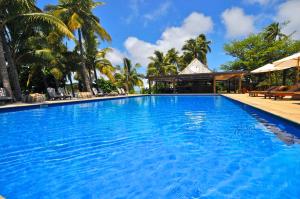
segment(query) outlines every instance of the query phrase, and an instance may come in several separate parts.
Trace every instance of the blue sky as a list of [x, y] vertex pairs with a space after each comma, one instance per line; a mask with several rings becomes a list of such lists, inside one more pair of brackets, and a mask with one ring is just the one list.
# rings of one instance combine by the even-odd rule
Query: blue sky
[[[115, 64], [121, 64], [121, 60], [123, 56], [127, 56], [135, 62], [139, 62], [144, 66], [141, 71], [145, 71], [148, 62], [148, 58], [155, 49], [165, 51], [172, 47], [179, 49], [183, 42], [190, 37], [194, 37], [201, 33], [205, 33], [212, 42], [212, 52], [208, 54], [208, 64], [211, 69], [219, 70], [220, 65], [233, 59], [223, 51], [223, 45], [233, 40], [243, 38], [248, 35], [259, 31], [264, 27], [274, 21], [282, 22], [287, 21], [291, 22], [282, 30], [288, 34], [297, 31], [293, 36], [296, 39], [300, 39], [300, 23], [297, 15], [300, 11], [300, 0], [195, 0], [106, 0], [104, 6], [96, 8], [94, 12], [101, 20], [103, 27], [111, 34], [113, 41], [108, 44], [103, 43], [98, 47], [101, 48], [108, 45], [115, 50], [107, 56]], [[38, 6], [42, 8], [47, 4], [55, 4], [57, 0], [38, 0]]]

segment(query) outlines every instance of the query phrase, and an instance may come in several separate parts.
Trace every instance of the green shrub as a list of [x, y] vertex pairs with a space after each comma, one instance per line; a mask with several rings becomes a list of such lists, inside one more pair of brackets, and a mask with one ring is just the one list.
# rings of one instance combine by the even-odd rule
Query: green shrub
[[112, 82], [110, 80], [106, 80], [102, 78], [100, 80], [99, 78], [96, 82], [96, 83], [99, 89], [100, 87], [105, 93], [109, 93], [113, 91], [116, 91], [116, 85]]

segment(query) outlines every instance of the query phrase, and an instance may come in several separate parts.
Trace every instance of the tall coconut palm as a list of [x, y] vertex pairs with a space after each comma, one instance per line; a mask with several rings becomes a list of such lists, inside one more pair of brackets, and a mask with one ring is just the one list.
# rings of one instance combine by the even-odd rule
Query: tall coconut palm
[[165, 57], [164, 52], [159, 51], [155, 51], [154, 54], [155, 55], [148, 58], [151, 60], [151, 61], [148, 66], [147, 76], [148, 75], [172, 75], [177, 74], [177, 61], [178, 55], [174, 48], [168, 51], [168, 52]]
[[168, 65], [172, 65], [177, 68], [177, 71], [175, 72], [176, 74], [178, 70], [179, 72], [180, 64], [180, 59], [179, 52], [174, 48], [173, 48], [169, 50], [168, 51], [166, 54], [166, 61], [170, 64]]
[[[36, 35], [29, 38], [27, 43], [27, 48], [33, 49], [29, 51], [25, 51], [26, 55], [22, 59], [27, 60], [22, 62], [34, 67], [30, 67], [30, 71], [27, 82], [27, 86], [29, 85], [33, 77], [33, 74], [36, 74], [39, 70], [39, 74], [43, 75], [44, 88], [48, 87], [48, 84], [46, 80], [47, 75], [53, 77], [57, 88], [65, 80], [68, 73], [68, 66], [66, 65], [68, 56], [67, 47], [63, 44], [61, 36], [54, 32], [50, 33], [49, 35], [45, 35], [40, 31], [41, 36]], [[27, 63], [32, 59], [31, 63]]]
[[206, 56], [208, 52], [211, 52], [211, 48], [210, 47], [211, 41], [207, 41], [206, 37], [204, 34], [200, 34], [197, 38], [187, 40], [182, 48], [182, 49], [184, 52], [184, 59], [188, 62], [185, 64], [190, 64], [188, 63], [192, 61], [192, 59], [198, 58], [202, 63], [207, 64], [207, 60]]
[[127, 93], [134, 92], [134, 86], [143, 87], [143, 83], [142, 78], [144, 78], [145, 77], [141, 74], [137, 72], [137, 69], [142, 66], [141, 65], [137, 63], [138, 64], [132, 65], [131, 59], [130, 61], [128, 58], [124, 58], [123, 61], [123, 67], [118, 66], [119, 73], [116, 73], [115, 76], [116, 81], [117, 85], [121, 86], [126, 88]]
[[[18, 19], [22, 19], [24, 24], [29, 24], [34, 21], [44, 22], [55, 26], [57, 30], [68, 36], [69, 38], [73, 38], [73, 35], [62, 21], [55, 17], [51, 15], [43, 13], [35, 6], [35, 0], [19, 0], [12, 3], [9, 1], [0, 1], [0, 7], [5, 9], [0, 9], [0, 33], [1, 37], [0, 42], [0, 73], [4, 88], [8, 91], [9, 95], [14, 96], [16, 100], [21, 100], [21, 90], [19, 82], [18, 72], [11, 54], [8, 44], [8, 39], [5, 35], [10, 35], [10, 26], [7, 25], [11, 23], [21, 24], [16, 23]], [[10, 84], [9, 75], [6, 64], [6, 59], [9, 66], [12, 85]], [[14, 89], [14, 95], [13, 95], [12, 86]]]
[[[100, 72], [101, 73], [108, 77], [109, 80], [113, 82], [115, 81], [114, 74], [115, 70], [116, 70], [114, 66], [112, 64], [106, 57], [107, 53], [111, 51], [111, 49], [109, 48], [105, 48], [97, 52], [96, 56], [95, 65], [95, 69], [97, 68]], [[96, 74], [96, 71], [95, 72]]]
[[110, 36], [102, 26], [101, 27], [100, 20], [91, 12], [94, 8], [104, 4], [101, 2], [95, 2], [92, 0], [59, 0], [58, 5], [48, 5], [46, 8], [47, 11], [49, 11], [64, 21], [68, 25], [69, 29], [73, 31], [77, 30], [77, 33], [79, 45], [79, 49], [81, 56], [82, 67], [80, 71], [83, 82], [84, 90], [91, 92], [90, 81], [86, 64], [84, 49], [83, 44], [83, 38], [87, 38], [91, 30], [95, 32], [102, 40], [108, 41], [112, 40]]
[[210, 47], [211, 41], [209, 41], [207, 40], [205, 35], [204, 34], [201, 34], [196, 38], [196, 42], [199, 47], [199, 60], [201, 60], [206, 66], [207, 62], [207, 53], [211, 52], [211, 48]]
[[287, 37], [287, 35], [283, 34], [281, 31], [281, 27], [279, 23], [277, 22], [275, 22], [271, 24], [265, 28], [264, 33], [263, 33], [266, 40], [270, 41], [274, 41], [278, 39], [281, 40], [283, 38]]
[[149, 56], [150, 62], [148, 66], [148, 69], [147, 74], [150, 75], [156, 76], [159, 75], [165, 75], [166, 73], [165, 67], [164, 66], [164, 62], [165, 58], [163, 52], [159, 51], [154, 51], [154, 55], [150, 57]]

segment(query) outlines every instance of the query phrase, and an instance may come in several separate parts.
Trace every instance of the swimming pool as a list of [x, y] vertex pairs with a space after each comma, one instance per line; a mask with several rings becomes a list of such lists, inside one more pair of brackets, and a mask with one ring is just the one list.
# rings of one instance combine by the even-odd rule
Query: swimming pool
[[0, 113], [0, 194], [7, 198], [102, 198], [107, 199], [118, 198], [300, 198], [300, 147], [298, 143], [299, 127], [291, 125], [284, 121], [221, 96], [147, 96], [94, 102], [25, 110], [13, 112]]

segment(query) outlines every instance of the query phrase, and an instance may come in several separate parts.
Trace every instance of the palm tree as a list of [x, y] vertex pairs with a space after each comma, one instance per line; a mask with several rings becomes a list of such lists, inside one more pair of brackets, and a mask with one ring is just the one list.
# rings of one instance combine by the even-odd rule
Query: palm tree
[[88, 38], [91, 30], [92, 31], [97, 34], [102, 40], [109, 41], [111, 40], [111, 37], [101, 25], [99, 19], [92, 13], [92, 9], [103, 4], [102, 2], [95, 2], [92, 0], [59, 0], [59, 5], [47, 5], [46, 9], [64, 21], [68, 25], [69, 29], [73, 31], [77, 30], [78, 39], [79, 45], [79, 49], [81, 57], [82, 66], [80, 70], [81, 77], [83, 81], [84, 90], [90, 92], [91, 92], [91, 88], [90, 81], [86, 64], [85, 55], [83, 45], [83, 38]]
[[279, 23], [277, 22], [275, 22], [271, 24], [265, 28], [264, 33], [263, 33], [266, 40], [270, 41], [274, 41], [278, 39], [281, 40], [283, 38], [287, 37], [287, 35], [286, 35], [281, 32], [281, 28]]
[[211, 52], [211, 48], [210, 47], [211, 41], [207, 41], [206, 37], [204, 34], [200, 34], [196, 39], [191, 39], [187, 40], [182, 48], [182, 49], [184, 52], [184, 60], [188, 62], [185, 63], [188, 64], [192, 61], [192, 59], [198, 58], [202, 63], [207, 64], [207, 60], [206, 56], [208, 52]]
[[155, 51], [154, 54], [155, 55], [148, 58], [152, 61], [148, 64], [148, 68], [147, 75], [158, 76], [156, 75], [161, 75], [163, 76], [168, 75], [172, 75], [177, 74], [178, 54], [178, 52], [174, 49], [170, 49], [166, 55], [166, 57], [163, 52], [159, 51]]
[[107, 53], [111, 51], [111, 49], [109, 48], [105, 48], [97, 52], [95, 62], [95, 69], [94, 73], [96, 74], [96, 68], [103, 74], [107, 76], [110, 81], [114, 82], [115, 80], [114, 76], [115, 68], [112, 64], [106, 57]]
[[[48, 87], [48, 84], [46, 80], [46, 76], [51, 76], [55, 79], [56, 87], [60, 86], [60, 83], [64, 81], [69, 72], [69, 68], [68, 64], [69, 54], [65, 45], [63, 45], [62, 38], [61, 36], [54, 32], [53, 32], [46, 36], [42, 32], [38, 32], [42, 35], [36, 35], [28, 38], [30, 42], [29, 41], [26, 47], [31, 50], [25, 51], [22, 59], [24, 59], [23, 64], [31, 65], [30, 70], [27, 81], [27, 87], [28, 87], [34, 74], [40, 71], [40, 73], [43, 77], [44, 87]], [[27, 61], [31, 59], [31, 63]], [[73, 60], [77, 60], [73, 57], [72, 58]]]
[[[169, 50], [168, 51], [166, 55], [166, 62], [170, 64], [168, 65], [172, 65], [172, 67], [171, 67], [173, 72], [176, 73], [177, 73], [178, 70], [179, 72], [180, 64], [180, 59], [179, 52], [174, 48], [173, 48]], [[175, 72], [175, 68], [176, 66], [176, 70]]]
[[182, 50], [189, 54], [191, 54], [194, 59], [197, 58], [198, 58], [198, 52], [199, 48], [198, 47], [195, 39], [190, 39], [188, 40], [187, 40], [182, 48]]
[[118, 86], [125, 87], [127, 92], [130, 93], [130, 92], [134, 92], [134, 86], [143, 87], [143, 83], [142, 78], [144, 78], [145, 77], [141, 74], [137, 72], [137, 69], [142, 66], [141, 65], [137, 63], [134, 65], [132, 65], [132, 61], [127, 58], [124, 58], [123, 61], [123, 67], [122, 69], [119, 65], [117, 69], [121, 72], [115, 74], [115, 76], [116, 82]]
[[211, 41], [207, 41], [206, 36], [204, 34], [200, 34], [196, 39], [196, 43], [197, 43], [200, 49], [199, 54], [199, 60], [201, 60], [206, 66], [207, 64], [207, 56], [206, 56], [208, 52], [211, 52], [211, 48], [210, 47]]
[[163, 52], [159, 51], [154, 51], [154, 55], [150, 57], [149, 58], [151, 62], [149, 63], [148, 68], [147, 75], [151, 75], [156, 76], [161, 75], [165, 75], [166, 73], [164, 65], [164, 62], [165, 58]]
[[[14, 96], [16, 100], [21, 100], [22, 96], [21, 90], [19, 82], [18, 72], [14, 61], [11, 54], [10, 48], [8, 44], [8, 39], [7, 34], [9, 36], [11, 30], [9, 25], [13, 22], [20, 26], [20, 24], [16, 23], [19, 18], [24, 20], [23, 24], [27, 25], [34, 21], [44, 22], [51, 25], [55, 26], [57, 30], [66, 35], [70, 38], [74, 38], [73, 34], [69, 30], [64, 23], [57, 18], [51, 15], [43, 13], [35, 6], [35, 0], [17, 0], [13, 4], [9, 1], [0, 1], [0, 7], [6, 9], [1, 9], [0, 14], [0, 73], [3, 84], [3, 86], [8, 92], [9, 96]], [[9, 66], [10, 72], [8, 74], [6, 63], [6, 59]], [[14, 90], [14, 95], [13, 93], [12, 86]], [[11, 79], [12, 87], [10, 81]]]

